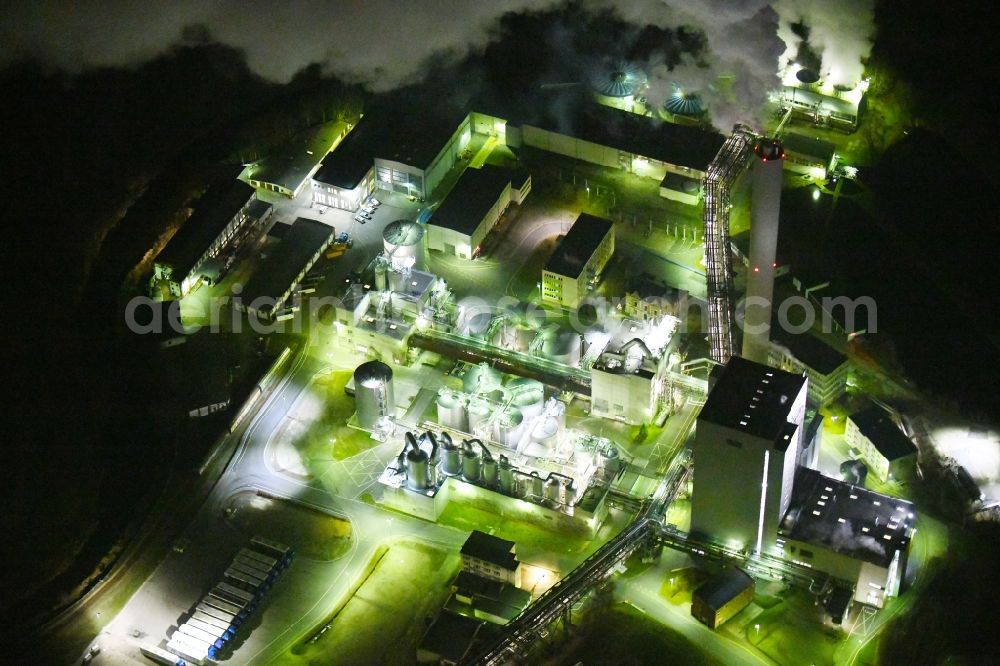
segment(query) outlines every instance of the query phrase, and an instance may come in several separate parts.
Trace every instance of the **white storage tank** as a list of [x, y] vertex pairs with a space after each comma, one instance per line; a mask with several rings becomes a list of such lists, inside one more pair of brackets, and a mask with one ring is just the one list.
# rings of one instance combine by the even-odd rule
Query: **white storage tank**
[[581, 353], [581, 336], [576, 332], [569, 330], [561, 330], [547, 336], [542, 346], [542, 352], [544, 356], [552, 361], [575, 367], [579, 365]]
[[404, 219], [392, 222], [386, 226], [383, 232], [383, 243], [386, 256], [395, 261], [419, 255], [424, 231], [422, 225]]
[[407, 453], [405, 457], [406, 479], [406, 484], [411, 490], [422, 491], [428, 488], [429, 466], [429, 459], [427, 454], [419, 448], [411, 448]]
[[508, 495], [513, 495], [515, 490], [514, 468], [510, 463], [506, 456], [501, 455], [499, 461], [499, 480], [501, 492]]
[[491, 457], [488, 457], [483, 460], [482, 472], [483, 482], [487, 487], [491, 488], [495, 487], [498, 481], [498, 465], [496, 460]]
[[469, 398], [467, 409], [469, 433], [474, 434], [483, 434], [481, 432], [486, 426], [492, 411], [491, 405], [486, 401], [477, 397]]
[[555, 417], [547, 416], [536, 422], [532, 430], [529, 444], [523, 452], [527, 455], [537, 457], [546, 457], [552, 455], [558, 443], [559, 434], [561, 429], [559, 422]]
[[369, 430], [375, 429], [381, 418], [391, 418], [395, 416], [394, 411], [395, 407], [392, 380], [392, 369], [387, 365], [379, 361], [369, 361], [357, 367], [354, 373], [355, 395], [358, 422], [361, 428]]
[[500, 388], [502, 383], [502, 378], [501, 373], [485, 363], [482, 363], [478, 365], [470, 367], [463, 375], [463, 389], [465, 393], [472, 395], [482, 393], [486, 393]]
[[469, 432], [467, 408], [467, 402], [465, 396], [453, 390], [444, 388], [439, 391], [436, 402], [437, 416], [438, 423], [444, 427], [464, 432]]
[[543, 496], [543, 481], [538, 472], [533, 470], [528, 478], [528, 486], [526, 494], [535, 498], [541, 499]]
[[544, 490], [544, 498], [548, 501], [556, 504], [561, 503], [561, 491], [562, 485], [557, 477], [551, 476], [545, 481]]
[[463, 448], [462, 475], [465, 480], [472, 482], [478, 481], [480, 477], [482, 459], [478, 451], [474, 445], [466, 443]]
[[544, 404], [544, 386], [536, 380], [528, 378], [517, 378], [509, 381], [506, 387], [512, 398], [512, 404], [521, 410], [525, 420], [530, 420], [541, 414]]
[[447, 476], [456, 476], [460, 474], [462, 469], [462, 457], [460, 449], [453, 443], [450, 437], [445, 436], [441, 445], [441, 472]]
[[509, 407], [497, 416], [494, 421], [494, 430], [493, 434], [494, 440], [506, 447], [515, 447], [518, 443], [523, 433], [523, 427], [524, 417], [520, 410], [514, 407]]

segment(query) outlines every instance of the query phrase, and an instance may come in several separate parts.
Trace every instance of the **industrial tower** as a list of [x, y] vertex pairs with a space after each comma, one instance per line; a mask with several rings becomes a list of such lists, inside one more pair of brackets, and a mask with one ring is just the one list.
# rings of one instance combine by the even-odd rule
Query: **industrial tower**
[[781, 143], [776, 139], [762, 139], [755, 144], [752, 177], [752, 198], [750, 240], [742, 353], [743, 357], [759, 363], [767, 363], [774, 283], [784, 154]]

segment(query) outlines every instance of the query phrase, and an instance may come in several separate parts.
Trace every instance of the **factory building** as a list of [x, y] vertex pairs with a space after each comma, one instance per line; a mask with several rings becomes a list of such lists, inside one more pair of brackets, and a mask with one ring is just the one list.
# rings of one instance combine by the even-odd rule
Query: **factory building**
[[271, 319], [278, 316], [293, 290], [332, 242], [335, 235], [333, 227], [320, 222], [299, 217], [291, 226], [278, 245], [259, 266], [244, 288], [237, 303], [237, 307], [264, 319]]
[[671, 411], [668, 371], [678, 359], [670, 357], [676, 343], [675, 333], [680, 321], [673, 317], [662, 317], [658, 319], [644, 322], [625, 319], [609, 339], [591, 367], [591, 413], [596, 416], [622, 421], [634, 425], [652, 423]]
[[851, 448], [859, 452], [859, 456], [883, 483], [891, 478], [898, 477], [900, 473], [913, 467], [916, 463], [917, 449], [912, 440], [904, 434], [884, 409], [876, 405], [871, 406], [848, 417], [845, 432], [845, 440]]
[[558, 243], [553, 254], [544, 266], [542, 280], [542, 301], [570, 308], [577, 308], [600, 281], [601, 272], [613, 255], [614, 249], [614, 228], [611, 221], [581, 212], [569, 231]]
[[625, 300], [623, 306], [623, 314], [627, 317], [635, 318], [641, 321], [654, 321], [666, 316], [676, 316], [680, 310], [681, 303], [684, 296], [681, 291], [655, 279], [647, 273], [628, 278], [625, 287]]
[[789, 113], [792, 121], [814, 126], [825, 127], [848, 133], [856, 131], [863, 108], [864, 95], [868, 87], [867, 80], [851, 84], [836, 84], [830, 81], [821, 80], [819, 73], [795, 63], [788, 67], [782, 74], [783, 87], [774, 97], [783, 112]]
[[809, 333], [791, 334], [776, 326], [771, 329], [772, 339], [767, 361], [769, 365], [796, 374], [806, 374], [809, 379], [808, 399], [811, 404], [824, 405], [834, 401], [845, 393], [849, 367], [849, 359], [843, 354]]
[[283, 153], [266, 158], [249, 166], [246, 171], [245, 178], [253, 187], [281, 194], [289, 198], [295, 198], [312, 182], [311, 177], [319, 167], [320, 159], [327, 154], [335, 144], [349, 133], [350, 124], [344, 124], [339, 121], [332, 121], [298, 134], [290, 143], [282, 148]]
[[435, 664], [443, 666], [457, 666], [467, 658], [480, 630], [485, 625], [476, 620], [445, 609], [437, 616], [426, 632], [417, 650], [416, 658], [417, 664]]
[[519, 587], [522, 573], [521, 565], [516, 556], [516, 543], [477, 530], [473, 530], [460, 550], [462, 570], [483, 578], [497, 581]]
[[431, 216], [428, 222], [427, 247], [431, 250], [466, 259], [475, 258], [479, 254], [483, 241], [492, 229], [500, 222], [511, 203], [520, 204], [531, 190], [531, 176], [524, 170], [513, 172], [490, 165], [485, 165], [478, 169], [466, 169], [441, 205]]
[[712, 577], [692, 593], [691, 615], [712, 629], [716, 629], [737, 614], [752, 601], [755, 590], [754, 579], [738, 568], [729, 568]]
[[907, 554], [916, 519], [913, 503], [870, 491], [860, 487], [825, 477], [815, 470], [799, 468], [791, 501], [781, 522], [778, 534], [778, 551], [783, 557], [801, 565], [815, 568], [839, 579], [855, 583], [855, 601], [880, 608], [889, 597], [898, 596], [901, 579], [906, 569]]
[[661, 181], [659, 193], [661, 197], [689, 205], [696, 205], [700, 202], [702, 194], [701, 189], [701, 180], [696, 177], [679, 173], [669, 170]]
[[154, 261], [153, 285], [166, 284], [172, 297], [182, 297], [204, 278], [219, 275], [220, 269], [211, 261], [226, 254], [227, 248], [230, 255], [243, 240], [257, 235], [269, 219], [271, 212], [271, 205], [256, 200], [254, 189], [242, 181], [227, 178], [210, 185], [207, 190], [195, 204], [193, 212], [180, 229], [170, 240]]
[[453, 596], [450, 607], [470, 613], [478, 619], [497, 624], [503, 624], [511, 620], [523, 611], [529, 605], [531, 596], [528, 591], [500, 581], [486, 578], [463, 569], [452, 583]]
[[796, 133], [786, 133], [781, 140], [785, 150], [784, 170], [810, 176], [819, 181], [825, 181], [828, 175], [834, 168], [836, 164], [835, 146], [830, 142]]
[[718, 373], [697, 420], [693, 459], [694, 470], [691, 515], [691, 532], [705, 535], [717, 541], [763, 551], [773, 546], [778, 525], [790, 502], [795, 471], [799, 458], [806, 404], [807, 378], [775, 369], [734, 356]]
[[523, 145], [606, 167], [621, 170], [662, 181], [669, 171], [700, 180], [704, 175], [726, 139], [717, 133], [699, 128], [675, 124], [597, 104], [573, 103], [570, 107], [574, 115], [568, 123], [564, 117], [545, 116], [520, 126], [520, 138]]

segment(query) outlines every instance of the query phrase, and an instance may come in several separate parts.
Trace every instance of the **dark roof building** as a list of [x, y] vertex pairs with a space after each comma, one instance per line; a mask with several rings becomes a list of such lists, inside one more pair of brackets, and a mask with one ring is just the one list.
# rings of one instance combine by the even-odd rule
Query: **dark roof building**
[[434, 211], [428, 223], [432, 225], [447, 228], [471, 237], [487, 215], [496, 204], [501, 194], [511, 181], [513, 173], [499, 167], [484, 164], [480, 169], [470, 168], [465, 170], [439, 208]]
[[797, 359], [810, 368], [820, 373], [828, 375], [838, 370], [847, 360], [846, 355], [840, 352], [816, 337], [808, 333], [795, 334], [785, 331], [782, 327], [772, 324], [771, 335], [773, 341], [786, 347]]
[[691, 614], [700, 621], [714, 629], [722, 624], [748, 605], [753, 597], [755, 587], [754, 580], [747, 574], [738, 568], [729, 568], [714, 576], [694, 591], [692, 598]]
[[871, 406], [850, 416], [857, 428], [887, 460], [891, 461], [917, 454], [917, 448], [882, 408], [876, 405]]
[[515, 570], [520, 564], [515, 555], [515, 543], [477, 530], [473, 530], [460, 551], [462, 556], [472, 558], [495, 565], [507, 570]]
[[768, 367], [739, 357], [733, 357], [718, 373], [699, 416], [699, 420], [742, 431], [780, 444], [790, 425], [788, 419], [793, 403], [801, 391], [806, 380], [803, 376]]
[[[291, 226], [278, 246], [258, 267], [256, 271], [246, 285], [241, 295], [242, 305], [247, 308], [258, 309], [263, 314], [276, 310], [284, 303], [293, 287], [309, 269], [321, 253], [331, 242], [335, 232], [333, 227], [320, 222], [299, 217]], [[254, 305], [254, 301], [259, 298], [271, 300], [260, 308]]]
[[790, 152], [815, 158], [827, 165], [831, 163], [833, 159], [835, 151], [835, 146], [831, 143], [814, 137], [810, 137], [795, 133], [787, 133], [782, 138], [782, 145], [786, 152]]
[[799, 466], [796, 474], [791, 501], [779, 528], [779, 534], [787, 538], [820, 546], [830, 551], [885, 568], [889, 567], [898, 551], [905, 553], [909, 544], [912, 527], [915, 520], [914, 505], [906, 500], [890, 497], [824, 476], [815, 470]]
[[467, 656], [472, 645], [483, 624], [471, 618], [456, 614], [444, 609], [435, 620], [426, 633], [418, 649], [418, 662], [424, 663], [430, 661], [445, 664], [458, 664]]
[[612, 222], [606, 219], [585, 213], [581, 213], [570, 229], [557, 246], [553, 254], [545, 264], [544, 270], [571, 278], [578, 278], [585, 266], [607, 235], [613, 228]]

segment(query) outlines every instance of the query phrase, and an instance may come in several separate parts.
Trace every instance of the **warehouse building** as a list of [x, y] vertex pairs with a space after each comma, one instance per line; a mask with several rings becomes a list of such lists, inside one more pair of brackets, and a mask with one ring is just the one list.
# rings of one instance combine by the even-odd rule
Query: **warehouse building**
[[156, 258], [154, 265], [153, 285], [168, 284], [171, 296], [184, 297], [203, 277], [201, 270], [210, 260], [221, 255], [228, 248], [233, 250], [243, 239], [257, 235], [272, 213], [270, 204], [257, 201], [254, 189], [242, 181], [227, 177], [212, 184], [195, 204], [193, 212]]
[[849, 365], [849, 360], [845, 355], [809, 333], [796, 334], [788, 333], [779, 326], [772, 326], [771, 331], [772, 340], [768, 355], [768, 365], [796, 374], [806, 374], [809, 379], [808, 399], [811, 404], [822, 405], [832, 402], [844, 394], [846, 390]]
[[610, 220], [581, 212], [568, 232], [560, 241], [543, 269], [542, 284], [542, 301], [570, 308], [577, 308], [599, 282], [602, 271], [613, 255], [614, 249], [614, 227]]
[[487, 579], [499, 581], [519, 588], [521, 581], [521, 565], [516, 556], [516, 543], [477, 530], [473, 530], [461, 549], [461, 558], [462, 570]]
[[736, 547], [752, 547], [758, 553], [773, 546], [778, 525], [790, 502], [795, 471], [798, 464], [806, 409], [807, 378], [734, 356], [710, 382], [710, 392], [697, 420], [693, 459], [694, 468], [690, 531]]
[[779, 554], [795, 563], [822, 571], [836, 578], [855, 583], [854, 601], [881, 608], [888, 597], [898, 596], [901, 579], [905, 571], [909, 545], [916, 518], [913, 503], [873, 492], [857, 486], [832, 479], [808, 468], [798, 468], [791, 502], [780, 524], [777, 543]]
[[443, 203], [431, 216], [428, 222], [427, 243], [428, 249], [467, 259], [474, 258], [479, 254], [483, 241], [492, 229], [500, 222], [511, 203], [520, 204], [531, 190], [531, 179], [529, 174], [522, 170], [514, 172], [485, 164], [482, 168], [465, 170]]
[[891, 478], [898, 477], [901, 472], [914, 466], [916, 461], [917, 449], [915, 445], [881, 407], [873, 405], [848, 417], [845, 433], [845, 440], [849, 446], [858, 451], [861, 458], [878, 478], [884, 482]]
[[752, 601], [755, 590], [754, 580], [742, 570], [735, 568], [729, 568], [711, 578], [694, 591], [692, 597], [691, 614], [698, 620], [712, 629], [719, 627], [738, 613]]
[[291, 226], [278, 246], [265, 258], [246, 285], [236, 303], [238, 308], [264, 319], [272, 319], [278, 316], [293, 290], [332, 242], [335, 234], [333, 227], [320, 222], [299, 217]]
[[782, 145], [784, 149], [784, 159], [783, 166], [784, 170], [811, 176], [817, 180], [825, 180], [836, 164], [835, 146], [827, 141], [794, 133], [787, 133], [782, 138]]
[[312, 176], [318, 168], [321, 157], [326, 155], [335, 144], [347, 135], [350, 125], [339, 121], [331, 121], [300, 133], [287, 145], [282, 147], [282, 152], [259, 161], [249, 166], [246, 171], [246, 180], [256, 188], [278, 193], [290, 198], [295, 198], [310, 184]]

